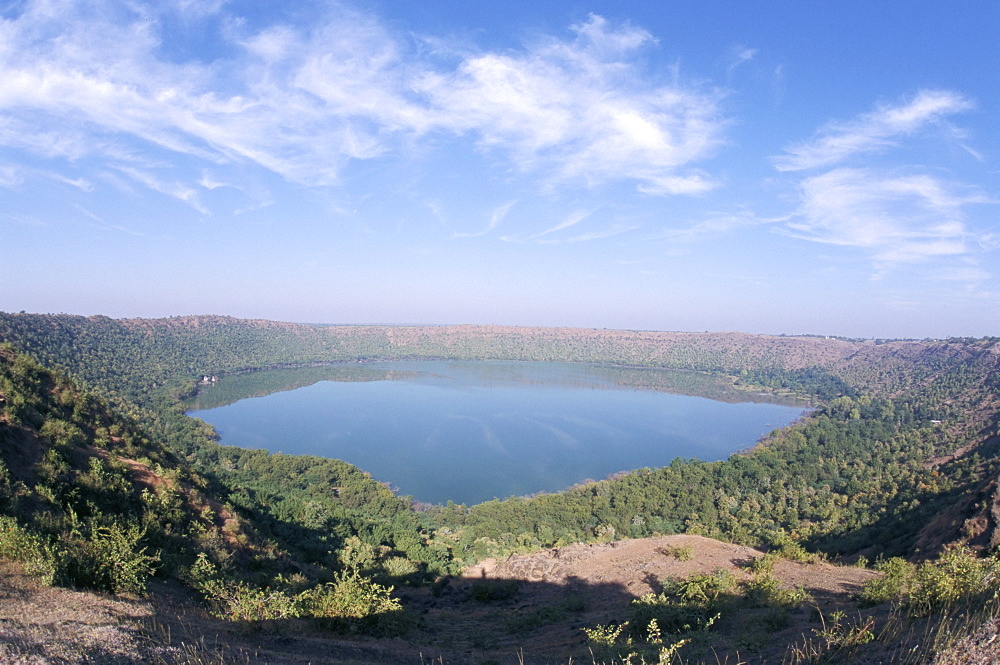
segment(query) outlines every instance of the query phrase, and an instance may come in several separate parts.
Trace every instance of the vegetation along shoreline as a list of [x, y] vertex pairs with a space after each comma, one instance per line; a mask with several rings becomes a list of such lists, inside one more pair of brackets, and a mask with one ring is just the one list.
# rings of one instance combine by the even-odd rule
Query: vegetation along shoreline
[[[10, 568], [3, 589], [25, 588], [19, 574], [58, 588], [93, 590], [148, 604], [149, 620], [128, 619], [136, 637], [118, 657], [75, 635], [60, 647], [99, 662], [253, 662], [254, 649], [267, 651], [269, 662], [480, 662], [509, 662], [516, 648], [525, 662], [717, 662], [888, 662], [942, 662], [995, 628], [1000, 509], [1000, 339], [852, 340], [820, 337], [489, 326], [318, 326], [212, 316], [141, 319], [0, 313], [0, 556]], [[796, 422], [721, 463], [686, 459], [549, 494], [469, 505], [414, 506], [343, 461], [220, 446], [209, 426], [184, 414], [182, 399], [196, 392], [200, 378], [281, 367], [404, 359], [557, 361], [693, 371], [717, 377], [740, 389], [808, 396], [816, 407]], [[56, 652], [26, 624], [0, 647], [7, 660], [43, 657], [58, 663]], [[187, 630], [199, 648], [179, 649], [161, 627]], [[225, 648], [210, 643], [203, 628], [225, 635]], [[646, 566], [650, 576], [610, 575]], [[317, 640], [327, 645], [324, 657], [310, 652]]]

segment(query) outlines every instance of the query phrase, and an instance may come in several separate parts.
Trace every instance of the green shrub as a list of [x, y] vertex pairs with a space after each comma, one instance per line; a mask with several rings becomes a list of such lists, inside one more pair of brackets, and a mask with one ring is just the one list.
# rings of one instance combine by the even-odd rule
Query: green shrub
[[686, 638], [673, 642], [665, 641], [657, 620], [654, 618], [644, 625], [644, 630], [636, 629], [625, 631], [631, 624], [627, 621], [620, 624], [599, 625], [592, 628], [583, 628], [591, 647], [592, 656], [596, 659], [600, 658], [602, 662], [642, 665], [666, 665], [675, 661], [678, 657], [678, 651], [692, 641]]
[[346, 539], [344, 547], [338, 552], [338, 558], [345, 569], [357, 572], [362, 572], [372, 568], [376, 564], [377, 555], [374, 546], [368, 543], [363, 541], [357, 536], [351, 536]]
[[255, 588], [241, 582], [215, 580], [205, 585], [203, 591], [213, 608], [213, 615], [233, 621], [259, 621], [291, 618], [301, 616], [301, 607], [297, 598], [279, 589], [267, 588], [263, 589]]
[[781, 588], [775, 596], [775, 604], [788, 607], [801, 605], [815, 601], [812, 595], [801, 586], [789, 588]]
[[224, 579], [206, 554], [200, 553], [188, 572], [187, 577], [194, 587], [201, 592], [210, 606], [212, 614], [217, 617], [234, 621], [258, 621], [290, 618], [300, 616], [302, 604], [299, 599], [278, 589], [261, 589], [252, 587], [242, 582]]
[[736, 577], [729, 570], [719, 569], [712, 573], [695, 573], [684, 579], [673, 582], [669, 587], [684, 601], [705, 604], [709, 604], [715, 601], [724, 594], [729, 594], [736, 589], [737, 583]]
[[188, 571], [187, 580], [203, 594], [210, 605], [215, 616], [236, 621], [259, 621], [301, 617], [326, 620], [333, 627], [375, 627], [381, 632], [400, 632], [402, 609], [399, 601], [391, 597], [392, 588], [380, 585], [354, 571], [344, 571], [336, 575], [333, 583], [318, 585], [295, 594], [278, 588], [256, 588], [239, 581], [225, 579], [207, 555], [202, 552]]
[[876, 563], [876, 569], [883, 574], [879, 577], [874, 578], [863, 584], [858, 600], [863, 607], [869, 607], [890, 601], [902, 599], [914, 570], [913, 565], [898, 556], [890, 559]]
[[88, 471], [80, 476], [78, 482], [82, 485], [106, 492], [126, 496], [131, 492], [132, 486], [126, 475], [124, 467], [119, 463], [103, 460], [98, 456], [92, 456], [88, 462]]
[[676, 546], [663, 548], [662, 552], [668, 556], [672, 556], [677, 560], [683, 562], [694, 560], [694, 547], [690, 545], [685, 545], [683, 546]]
[[[737, 585], [737, 579], [729, 570], [720, 569], [712, 573], [694, 573], [687, 578], [668, 582], [661, 593], [650, 593], [632, 601], [630, 609], [631, 622], [633, 626], [646, 628], [653, 621], [659, 630], [669, 633], [681, 633], [708, 629], [720, 615], [720, 611], [731, 600]], [[636, 635], [638, 639], [644, 636]]]
[[1000, 591], [1000, 561], [994, 558], [978, 558], [972, 550], [961, 546], [948, 549], [936, 560], [926, 562], [917, 567], [910, 584], [908, 603], [912, 613], [923, 616], [963, 601], [970, 601], [987, 593], [995, 598]]
[[302, 593], [301, 598], [304, 615], [319, 618], [348, 619], [361, 619], [379, 614], [396, 612], [402, 610], [399, 601], [391, 597], [392, 588], [380, 585], [365, 577], [353, 572], [343, 572], [337, 575], [334, 582], [314, 587]]
[[780, 582], [768, 572], [759, 574], [744, 583], [743, 587], [747, 600], [751, 606], [758, 607], [769, 607], [778, 604], [775, 600], [780, 591]]
[[1000, 562], [995, 558], [979, 558], [969, 547], [957, 546], [947, 549], [938, 559], [924, 562], [917, 567], [900, 558], [893, 558], [879, 564], [875, 567], [884, 574], [880, 577], [865, 583], [859, 596], [860, 604], [868, 606], [895, 600], [901, 601], [910, 613], [916, 616], [923, 616], [946, 609], [956, 603], [996, 599], [1000, 586]]
[[645, 627], [655, 620], [659, 629], [669, 633], [682, 633], [708, 629], [719, 615], [714, 604], [684, 601], [665, 593], [656, 594], [650, 593], [632, 601], [630, 608], [631, 624], [638, 627]]
[[772, 544], [775, 548], [774, 553], [780, 557], [786, 559], [793, 561], [810, 563], [817, 560], [817, 555], [809, 552], [797, 541], [787, 534], [781, 533], [773, 539]]
[[771, 573], [775, 564], [780, 558], [775, 552], [768, 552], [761, 556], [753, 558], [746, 564], [746, 568], [754, 574], [767, 573]]
[[86, 437], [79, 427], [70, 422], [57, 419], [47, 419], [38, 432], [49, 441], [52, 446], [59, 448], [70, 448], [83, 445], [88, 441]]
[[628, 627], [629, 621], [618, 624], [598, 625], [592, 628], [582, 628], [589, 642], [600, 647], [612, 647], [618, 643], [623, 631]]
[[145, 595], [148, 581], [154, 572], [159, 561], [159, 554], [150, 555], [147, 548], [138, 544], [146, 533], [134, 525], [123, 526], [114, 522], [109, 527], [93, 527], [89, 539], [72, 541], [58, 553], [58, 583], [89, 588], [115, 593], [129, 593]]
[[875, 618], [858, 616], [856, 621], [846, 622], [846, 612], [836, 611], [830, 614], [829, 618], [821, 617], [823, 625], [821, 629], [814, 629], [814, 634], [825, 642], [824, 647], [824, 652], [832, 652], [838, 649], [850, 649], [871, 642], [875, 639]]
[[56, 575], [56, 561], [53, 549], [41, 536], [29, 532], [19, 525], [13, 517], [7, 516], [0, 516], [0, 557], [17, 562], [23, 565], [25, 572], [40, 579], [44, 584], [49, 585], [54, 583]]
[[38, 577], [43, 583], [82, 587], [113, 593], [145, 594], [149, 578], [154, 574], [160, 555], [149, 554], [147, 547], [138, 545], [144, 534], [136, 525], [122, 525], [114, 523], [109, 526], [91, 528], [89, 537], [84, 538], [78, 534], [65, 538], [61, 545], [53, 545], [42, 536], [28, 531], [9, 516], [0, 516], [0, 557], [20, 562], [27, 573]]
[[391, 556], [382, 560], [380, 564], [386, 576], [397, 579], [404, 578], [411, 578], [417, 575], [420, 571], [419, 566], [415, 563], [404, 557], [396, 556]]
[[780, 606], [778, 607], [773, 607], [766, 611], [761, 620], [764, 627], [769, 633], [777, 632], [792, 625], [792, 620], [787, 607]]

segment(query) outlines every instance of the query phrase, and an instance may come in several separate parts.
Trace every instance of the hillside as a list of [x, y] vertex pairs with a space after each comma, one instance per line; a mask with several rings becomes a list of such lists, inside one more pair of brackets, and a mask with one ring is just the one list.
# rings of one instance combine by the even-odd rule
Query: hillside
[[193, 545], [184, 537], [195, 533], [218, 536], [228, 517], [202, 491], [208, 482], [147, 433], [137, 421], [116, 414], [101, 398], [77, 389], [64, 377], [44, 369], [8, 347], [0, 347], [0, 495], [4, 535], [0, 550], [6, 556], [25, 561], [43, 578], [56, 583], [94, 588], [111, 592], [143, 593], [149, 578], [156, 568], [174, 569], [186, 555], [193, 557]]
[[[152, 581], [149, 599], [131, 599], [49, 587], [0, 563], [0, 660], [44, 665], [68, 662], [186, 664], [268, 663], [272, 665], [433, 663], [468, 665], [494, 662], [533, 665], [580, 662], [623, 663], [659, 662], [660, 644], [650, 644], [645, 630], [631, 631], [628, 626], [658, 617], [664, 645], [684, 640], [683, 662], [776, 663], [874, 663], [897, 662], [969, 665], [998, 662], [996, 604], [964, 614], [907, 615], [904, 610], [859, 602], [858, 596], [885, 574], [855, 566], [840, 566], [821, 561], [796, 561], [768, 555], [754, 549], [697, 536], [680, 535], [597, 544], [579, 544], [479, 564], [439, 585], [402, 590], [401, 599], [416, 616], [413, 627], [403, 638], [385, 639], [342, 635], [300, 620], [236, 623], [213, 617], [168, 582]], [[677, 583], [707, 594], [672, 605], [660, 604]], [[671, 635], [669, 621], [679, 618], [687, 622], [712, 619], [712, 627]], [[629, 620], [616, 643], [587, 637], [610, 634], [606, 627], [621, 625], [623, 618]]]
[[683, 333], [490, 326], [316, 326], [212, 316], [122, 320], [97, 317], [0, 313], [0, 339], [16, 340], [19, 348], [46, 362], [65, 365], [88, 381], [112, 386], [135, 397], [147, 398], [166, 385], [184, 379], [261, 367], [390, 358], [496, 359], [587, 362], [739, 373], [742, 369], [793, 371], [816, 367], [829, 368], [845, 361], [874, 342], [855, 342], [815, 337], [794, 338], [725, 333]]
[[[859, 583], [892, 575], [890, 570], [838, 569], [830, 575], [858, 570], [850, 589], [826, 585], [822, 565], [797, 578], [785, 564], [771, 566], [781, 588], [810, 587], [809, 598], [778, 594], [757, 608], [752, 575], [741, 572], [719, 606], [719, 626], [699, 624], [718, 598], [695, 606], [676, 595], [689, 584], [671, 575], [715, 575], [717, 552], [739, 545], [799, 560], [819, 555], [869, 563], [901, 556], [930, 567], [876, 602], [874, 620], [887, 627], [887, 606], [920, 595], [921, 579], [949, 562], [956, 542], [990, 554], [999, 543], [1000, 345], [996, 339], [935, 341], [857, 341], [826, 338], [474, 326], [316, 326], [212, 317], [137, 320], [0, 313], [0, 489], [0, 556], [21, 562], [47, 582], [128, 594], [165, 593], [181, 604], [158, 612], [167, 616], [228, 618], [258, 627], [286, 625], [316, 641], [347, 631], [405, 640], [364, 642], [386, 662], [423, 645], [455, 662], [527, 641], [548, 658], [596, 649], [600, 641], [578, 642], [585, 626], [637, 616], [633, 599], [661, 585], [661, 627], [677, 611], [695, 618], [663, 629], [691, 641], [684, 654], [709, 644], [770, 661], [778, 651], [733, 638], [732, 611], [771, 616], [759, 642], [787, 644], [816, 634], [817, 593], [856, 612]], [[445, 505], [419, 511], [347, 463], [218, 446], [209, 427], [184, 415], [179, 399], [195, 392], [199, 377], [264, 368], [396, 358], [559, 360], [635, 368], [661, 367], [725, 378], [736, 388], [808, 396], [820, 405], [809, 417], [770, 436], [753, 450], [715, 464], [686, 459], [549, 495], [466, 506]], [[619, 599], [598, 612], [589, 603], [552, 601], [552, 580], [535, 572], [551, 566], [554, 551], [567, 566], [575, 543], [590, 543], [599, 552], [624, 539], [633, 544], [615, 546], [620, 559], [560, 573], [559, 589], [572, 576]], [[694, 539], [695, 567], [657, 568], [671, 558], [655, 549], [671, 533]], [[510, 637], [469, 642], [445, 628], [467, 614], [471, 631], [497, 636], [488, 626], [501, 622]], [[488, 570], [489, 586], [454, 582], [464, 569], [490, 559], [509, 562]], [[652, 658], [655, 644], [636, 634], [637, 657]], [[538, 564], [511, 569], [518, 557], [531, 555]], [[618, 579], [610, 572], [631, 567], [639, 577]], [[971, 582], [958, 597], [968, 599], [980, 592]]]
[[[168, 661], [169, 655], [153, 625], [170, 623], [189, 638], [226, 634], [226, 648], [254, 653], [272, 663], [324, 663], [419, 662], [419, 653], [434, 654], [450, 664], [481, 662], [489, 656], [503, 663], [521, 648], [528, 663], [568, 661], [568, 657], [587, 658], [587, 637], [579, 627], [605, 624], [629, 612], [630, 599], [661, 589], [653, 579], [664, 580], [737, 568], [736, 576], [749, 581], [752, 572], [738, 568], [764, 555], [760, 551], [695, 536], [674, 536], [596, 545], [575, 545], [500, 562], [490, 560], [470, 569], [433, 595], [425, 589], [409, 589], [403, 597], [406, 603], [421, 610], [422, 631], [404, 643], [353, 642], [353, 652], [344, 641], [302, 625], [247, 635], [183, 605], [171, 604], [168, 596], [155, 602], [93, 599], [82, 593], [48, 590], [8, 570], [6, 589], [19, 592], [17, 601], [6, 603], [0, 613], [0, 625], [16, 622], [28, 636], [33, 632], [37, 643], [29, 646], [23, 636], [20, 648], [54, 656], [61, 638], [77, 644], [78, 653], [97, 660], [123, 656]], [[858, 568], [784, 561], [775, 566], [774, 575], [790, 589], [805, 585], [826, 613], [853, 606], [848, 596], [877, 574]], [[762, 623], [776, 620], [774, 607], [745, 607], [744, 630], [726, 649], [734, 653], [756, 648], [769, 636]], [[784, 616], [777, 658], [783, 657], [784, 645], [812, 633], [807, 610], [790, 606]], [[45, 634], [46, 618], [72, 618], [72, 625]], [[482, 591], [491, 583], [512, 585], [492, 597]], [[295, 631], [302, 644], [291, 644], [281, 634]], [[673, 552], [691, 551], [690, 558], [679, 559]], [[97, 640], [95, 627], [104, 629], [104, 640]]]

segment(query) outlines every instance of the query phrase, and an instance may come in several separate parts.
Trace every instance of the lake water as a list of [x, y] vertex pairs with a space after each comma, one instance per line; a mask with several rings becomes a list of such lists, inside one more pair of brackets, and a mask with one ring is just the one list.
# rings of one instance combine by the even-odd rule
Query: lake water
[[793, 402], [775, 403], [764, 396], [738, 391], [713, 376], [658, 370], [630, 370], [578, 364], [544, 363], [420, 361], [340, 365], [264, 371], [223, 377], [214, 385], [206, 386], [189, 405], [195, 415], [216, 427], [223, 444], [342, 459], [366, 471], [401, 494], [427, 503], [476, 503], [495, 498], [558, 491], [588, 479], [600, 479], [619, 471], [667, 465], [676, 457], [718, 460], [753, 445], [761, 436], [800, 417], [806, 405]]

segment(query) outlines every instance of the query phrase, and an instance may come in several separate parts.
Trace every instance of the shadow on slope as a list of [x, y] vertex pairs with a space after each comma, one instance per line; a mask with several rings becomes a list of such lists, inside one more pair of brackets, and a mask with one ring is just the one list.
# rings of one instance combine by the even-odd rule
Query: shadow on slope
[[808, 543], [810, 548], [836, 555], [864, 554], [867, 558], [898, 556], [921, 559], [937, 555], [949, 543], [960, 542], [988, 552], [1000, 546], [1000, 488], [997, 481], [1000, 468], [1000, 434], [995, 434], [996, 425], [981, 433], [980, 443], [961, 454], [935, 465], [925, 463], [928, 480], [939, 477], [949, 479], [949, 485], [936, 492], [937, 483], [922, 484], [896, 502], [885, 507], [884, 514], [873, 523], [842, 533], [826, 535]]

